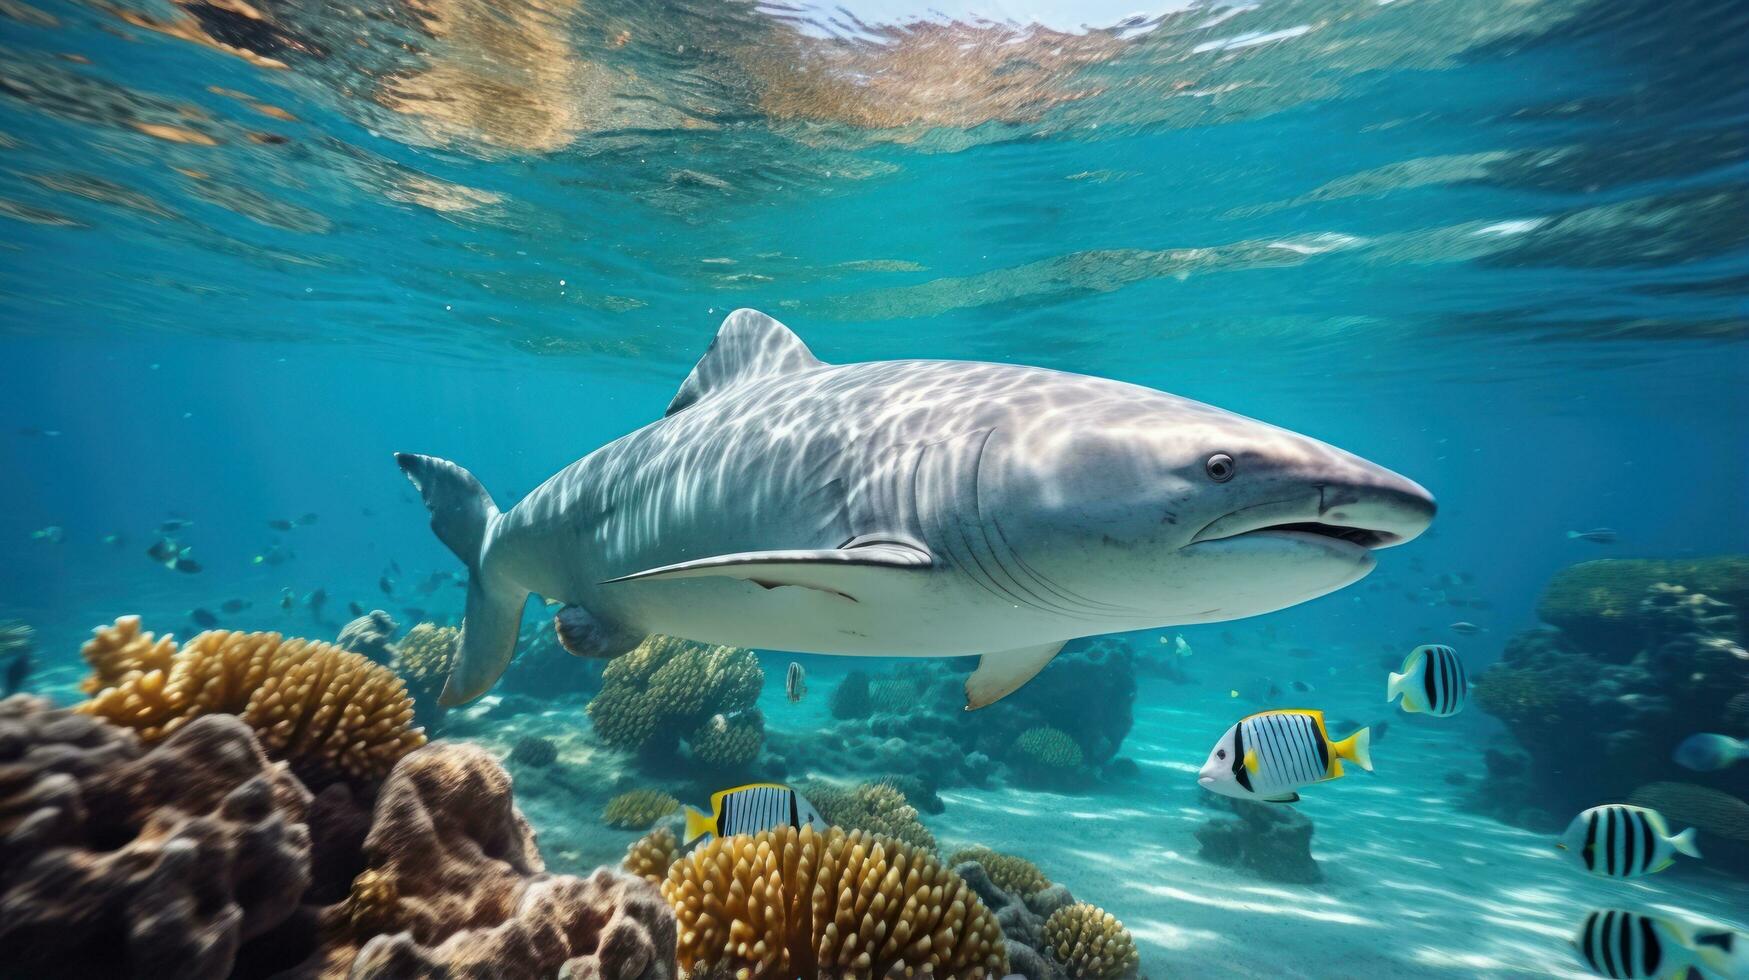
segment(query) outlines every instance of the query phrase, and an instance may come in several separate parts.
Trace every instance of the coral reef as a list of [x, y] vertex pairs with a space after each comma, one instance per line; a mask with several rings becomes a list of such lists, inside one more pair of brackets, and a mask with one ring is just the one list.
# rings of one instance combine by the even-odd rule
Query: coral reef
[[1050, 782], [1056, 782], [1083, 774], [1084, 756], [1079, 746], [1068, 733], [1050, 726], [1036, 726], [1023, 732], [1016, 738], [1010, 758], [1023, 777]]
[[398, 653], [392, 637], [399, 631], [399, 624], [384, 610], [373, 610], [356, 618], [342, 627], [335, 641], [335, 645], [345, 650], [362, 655], [379, 664], [390, 664]]
[[1129, 931], [1113, 916], [1092, 904], [1078, 903], [1054, 911], [1044, 924], [1044, 939], [1047, 947], [1073, 980], [1114, 980], [1134, 971], [1140, 959]]
[[831, 825], [847, 830], [857, 830], [893, 838], [915, 848], [933, 854], [938, 846], [934, 836], [920, 820], [917, 809], [910, 805], [904, 794], [892, 784], [881, 782], [865, 783], [846, 789], [825, 783], [811, 783], [801, 787], [802, 794]]
[[835, 719], [858, 719], [867, 717], [874, 711], [870, 693], [870, 677], [866, 672], [859, 670], [850, 670], [835, 688], [829, 700], [829, 711]]
[[1052, 884], [1038, 867], [1026, 859], [998, 852], [980, 846], [959, 850], [948, 859], [948, 865], [956, 867], [967, 862], [974, 862], [981, 866], [992, 882], [1004, 891], [1015, 893], [1024, 899], [1032, 897]]
[[552, 628], [524, 630], [514, 658], [497, 685], [498, 691], [505, 696], [518, 695], [533, 697], [546, 701], [586, 699], [601, 689], [606, 661], [597, 658], [573, 656], [559, 643]]
[[400, 680], [386, 668], [328, 643], [283, 638], [277, 633], [203, 632], [179, 649], [172, 638], [141, 631], [139, 617], [123, 617], [112, 626], [98, 629], [82, 651], [94, 670], [84, 687], [94, 695], [77, 709], [134, 729], [147, 743], [162, 740], [200, 716], [231, 713], [253, 728], [270, 757], [286, 760], [306, 783], [318, 785], [338, 779], [366, 781], [382, 777], [402, 756], [425, 742], [423, 731], [413, 726], [413, 704]]
[[718, 714], [705, 721], [686, 739], [694, 759], [708, 766], [725, 769], [741, 769], [756, 759], [764, 743], [765, 730], [762, 713], [757, 708], [744, 711], [733, 717]]
[[272, 930], [291, 916], [309, 880], [310, 837], [304, 821], [311, 797], [282, 764], [269, 763], [248, 727], [234, 717], [214, 715], [193, 719], [149, 752], [134, 732], [21, 695], [0, 703], [0, 937], [8, 975], [40, 977], [142, 976], [225, 977], [242, 943]]
[[670, 868], [679, 857], [680, 844], [673, 830], [667, 827], [661, 827], [638, 839], [629, 846], [622, 864], [622, 869], [657, 886], [666, 879]]
[[[1693, 592], [1702, 593], [1738, 609], [1749, 606], [1749, 556], [1729, 555], [1688, 560], [1608, 559], [1585, 562], [1565, 568], [1552, 579], [1536, 607], [1539, 618], [1569, 634], [1576, 645], [1596, 652], [1604, 659], [1622, 661], [1631, 658], [1646, 627], [1642, 602], [1651, 586], [1661, 583], [1677, 584]], [[1733, 638], [1742, 643], [1742, 635]]]
[[[1007, 862], [1020, 860], [980, 848], [972, 848], [955, 855], [954, 870], [995, 914], [1003, 935], [1012, 974], [1031, 980], [1067, 980], [1074, 975], [1072, 964], [1061, 959], [1048, 941], [1045, 925], [1059, 911], [1078, 905], [1076, 898], [1062, 884], [1049, 884], [1027, 894], [996, 882], [994, 869]], [[1125, 957], [1126, 964], [1115, 976], [1134, 978], [1141, 977], [1137, 961]], [[1017, 884], [1027, 888], [1036, 883], [1030, 874], [1018, 875]]]
[[441, 725], [448, 710], [438, 700], [461, 642], [461, 629], [422, 621], [415, 625], [399, 643], [391, 667], [402, 677], [415, 700], [416, 720], [419, 724], [434, 728]]
[[1199, 856], [1216, 864], [1243, 868], [1262, 878], [1291, 884], [1310, 884], [1322, 881], [1323, 873], [1310, 851], [1314, 827], [1310, 818], [1290, 807], [1221, 797], [1204, 792], [1203, 797], [1206, 803], [1231, 810], [1234, 816], [1215, 817], [1201, 826], [1194, 832], [1200, 845]]
[[1749, 803], [1727, 793], [1691, 783], [1669, 782], [1656, 782], [1638, 788], [1627, 797], [1631, 803], [1657, 810], [1676, 825], [1690, 825], [1698, 828], [1704, 833], [1735, 841], [1749, 842]]
[[[1558, 775], [1483, 781], [1470, 801], [1472, 807], [1525, 825], [1542, 824], [1545, 814], [1573, 813], [1600, 800], [1621, 799], [1636, 787], [1668, 777], [1674, 748], [1696, 731], [1740, 731], [1732, 706], [1749, 688], [1749, 655], [1741, 646], [1742, 624], [1738, 609], [1692, 587], [1699, 582], [1739, 597], [1748, 585], [1749, 558], [1732, 556], [1686, 562], [1611, 560], [1585, 563], [1557, 574], [1538, 610], [1561, 627], [1525, 631], [1509, 640], [1501, 660], [1477, 678], [1475, 703], [1502, 721], [1529, 758], [1528, 772]], [[1749, 796], [1749, 768], [1691, 776], [1695, 783], [1739, 797]], [[1686, 575], [1684, 582], [1643, 581], [1656, 575]], [[1491, 770], [1508, 762], [1504, 754], [1490, 761]], [[1631, 583], [1640, 588], [1631, 603], [1625, 591]]]
[[[652, 636], [631, 652], [612, 660], [604, 669], [602, 690], [588, 703], [587, 712], [598, 736], [608, 745], [636, 752], [646, 757], [672, 758], [681, 740], [687, 740], [697, 754], [700, 747], [693, 739], [702, 738], [718, 756], [698, 761], [748, 760], [749, 725], [740, 725], [738, 715], [753, 708], [763, 682], [763, 673], [752, 650], [705, 645], [663, 636]], [[721, 730], [710, 721], [717, 715], [725, 717]], [[758, 724], [758, 744], [763, 745], [763, 723]]]
[[513, 764], [524, 766], [541, 767], [554, 765], [558, 758], [558, 747], [550, 738], [530, 735], [519, 738], [513, 746], [508, 759]]
[[660, 889], [679, 919], [679, 964], [691, 976], [727, 976], [743, 970], [756, 976], [859, 978], [927, 974], [971, 980], [1003, 976], [1008, 966], [1002, 934], [993, 915], [961, 879], [926, 852], [892, 839], [855, 831], [781, 828], [754, 835], [715, 839], [675, 861]]
[[610, 826], [626, 829], [644, 829], [661, 820], [674, 814], [680, 807], [680, 801], [658, 789], [646, 788], [629, 791], [616, 796], [607, 803], [602, 812], [602, 822]]

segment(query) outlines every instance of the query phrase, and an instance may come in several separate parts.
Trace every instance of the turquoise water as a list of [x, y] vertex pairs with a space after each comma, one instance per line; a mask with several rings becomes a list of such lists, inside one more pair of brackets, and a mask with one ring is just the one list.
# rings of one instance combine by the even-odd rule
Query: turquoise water
[[[461, 567], [436, 539], [391, 453], [426, 452], [461, 462], [507, 507], [576, 458], [658, 418], [729, 310], [752, 306], [780, 319], [828, 363], [935, 357], [1035, 365], [1156, 387], [1326, 440], [1416, 480], [1440, 501], [1433, 528], [1348, 589], [1256, 619], [1129, 636], [1144, 659], [1177, 632], [1193, 647], [1184, 685], [1141, 672], [1133, 726], [1116, 753], [1136, 766], [1065, 790], [1000, 773], [987, 785], [940, 786], [946, 810], [922, 818], [944, 842], [1011, 849], [1126, 922], [1149, 976], [1584, 975], [1565, 941], [1589, 908], [1622, 905], [1746, 929], [1749, 861], [1728, 834], [1648, 884], [1587, 879], [1547, 846], [1568, 802], [1557, 770], [1510, 814], [1462, 804], [1513, 731], [1476, 706], [1441, 725], [1382, 704], [1382, 660], [1426, 642], [1452, 642], [1478, 676], [1525, 630], [1551, 577], [1591, 558], [1685, 558], [1749, 552], [1746, 296], [1749, 222], [1745, 7], [1727, 2], [1269, 2], [1127, 14], [988, 9], [940, 12], [737, 4], [410, 3], [229, 5], [8, 1], [0, 14], [0, 616], [35, 627], [33, 689], [74, 701], [88, 631], [125, 613], [186, 638], [200, 609], [228, 627], [331, 639], [354, 602], [400, 620], [460, 624], [464, 590], [417, 583]], [[1335, 719], [1392, 720], [1378, 770], [1306, 791], [1322, 884], [1280, 884], [1201, 859], [1193, 830], [1212, 817], [1194, 777], [1222, 729], [1262, 705], [1243, 695], [1262, 678]], [[847, 670], [890, 671], [895, 663], [764, 653], [763, 711], [795, 778], [881, 776], [804, 750], [839, 724], [824, 703]], [[502, 750], [528, 731], [560, 740], [565, 764], [665, 787], [691, 804], [713, 773], [650, 770], [594, 745], [581, 699], [456, 731]], [[556, 868], [612, 863], [637, 834], [598, 827], [599, 802], [554, 795], [523, 802]], [[1749, 796], [1749, 766], [1701, 777], [1667, 762], [1642, 774]], [[1609, 711], [1560, 728], [1576, 755], [1634, 726]], [[202, 571], [181, 574], [145, 557], [164, 522]], [[791, 707], [780, 684], [790, 659], [806, 664], [812, 694]], [[1567, 536], [1597, 527], [1618, 532], [1605, 545]], [[1749, 672], [1704, 681], [1749, 692]], [[548, 627], [531, 605], [523, 643]]]

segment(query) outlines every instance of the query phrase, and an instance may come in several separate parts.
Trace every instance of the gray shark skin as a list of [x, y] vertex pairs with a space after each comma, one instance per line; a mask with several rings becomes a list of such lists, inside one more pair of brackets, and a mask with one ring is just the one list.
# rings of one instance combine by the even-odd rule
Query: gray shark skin
[[1317, 440], [1176, 396], [1126, 383], [1025, 366], [921, 360], [832, 365], [820, 361], [782, 324], [754, 310], [731, 313], [662, 418], [575, 461], [503, 513], [466, 469], [430, 456], [396, 455], [432, 513], [432, 528], [471, 571], [462, 648], [441, 697], [447, 705], [471, 700], [489, 689], [511, 659], [523, 607], [530, 592], [566, 604], [555, 619], [560, 638], [573, 654], [615, 656], [653, 633], [768, 650], [868, 656], [983, 656], [967, 683], [968, 709], [1000, 699], [1038, 672], [1068, 639], [1111, 632], [1238, 619], [1296, 604], [1353, 583], [1374, 567], [1374, 551], [1413, 539], [1429, 525], [1436, 506], [1427, 491], [1404, 477]]

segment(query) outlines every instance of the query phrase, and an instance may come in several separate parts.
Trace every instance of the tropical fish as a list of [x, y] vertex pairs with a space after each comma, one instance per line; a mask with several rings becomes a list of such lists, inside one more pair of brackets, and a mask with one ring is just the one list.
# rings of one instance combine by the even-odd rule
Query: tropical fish
[[1570, 540], [1583, 540], [1598, 544], [1611, 544], [1617, 540], [1618, 534], [1616, 530], [1608, 528], [1596, 528], [1585, 531], [1568, 531], [1565, 536]]
[[379, 577], [378, 587], [386, 595], [392, 595], [393, 589], [393, 583], [387, 576]]
[[1312, 693], [1316, 690], [1311, 684], [1305, 681], [1297, 679], [1289, 682], [1289, 688], [1295, 692], [1304, 693]]
[[191, 558], [187, 557], [191, 549], [185, 546], [180, 546], [171, 538], [160, 538], [147, 551], [148, 557], [170, 569], [191, 574], [201, 572], [201, 566]]
[[1744, 951], [1749, 940], [1729, 930], [1697, 929], [1666, 919], [1623, 910], [1595, 910], [1587, 914], [1571, 943], [1581, 960], [1595, 974], [1620, 980], [1651, 980], [1655, 978], [1683, 978], [1693, 966], [1731, 980], [1744, 977], [1749, 958]]
[[189, 619], [197, 625], [209, 629], [215, 627], [219, 624], [219, 619], [215, 614], [204, 608], [196, 608], [189, 611]]
[[1439, 644], [1416, 646], [1405, 658], [1401, 671], [1389, 673], [1387, 688], [1387, 703], [1401, 697], [1401, 708], [1408, 713], [1425, 713], [1438, 717], [1448, 717], [1459, 713], [1466, 703], [1468, 694], [1467, 674], [1461, 659], [1451, 647]]
[[281, 608], [285, 611], [290, 611], [295, 607], [296, 601], [296, 596], [290, 588], [283, 588], [280, 601]]
[[[1310, 438], [1175, 396], [1119, 382], [1018, 365], [931, 361], [826, 365], [782, 324], [754, 310], [731, 313], [660, 419], [576, 461], [502, 513], [473, 475], [450, 461], [402, 452], [395, 458], [425, 501], [435, 534], [470, 570], [465, 635], [440, 702], [460, 704], [488, 691], [510, 661], [529, 594], [565, 600], [555, 622], [561, 642], [574, 654], [604, 657], [627, 651], [652, 633], [762, 649], [858, 656], [983, 656], [965, 686], [968, 708], [984, 707], [1028, 682], [1071, 639], [1117, 631], [1237, 619], [1299, 603], [1356, 582], [1374, 568], [1377, 551], [1420, 536], [1436, 511], [1428, 491], [1402, 476]], [[580, 527], [590, 529], [585, 547], [553, 547]]]
[[1256, 676], [1244, 680], [1236, 687], [1229, 690], [1229, 697], [1241, 699], [1255, 703], [1267, 705], [1275, 702], [1284, 694], [1281, 689], [1270, 677]]
[[23, 690], [33, 667], [32, 659], [28, 651], [21, 651], [14, 655], [11, 661], [7, 665], [4, 675], [4, 696], [9, 696]]
[[355, 617], [365, 615], [365, 610], [362, 605], [355, 601], [348, 602], [348, 611]]
[[1631, 878], [1662, 871], [1674, 862], [1673, 854], [1680, 853], [1697, 859], [1701, 856], [1695, 841], [1695, 829], [1691, 828], [1670, 836], [1664, 817], [1656, 810], [1625, 804], [1608, 804], [1584, 810], [1573, 819], [1557, 847], [1565, 851], [1588, 872], [1599, 876]]
[[300, 516], [297, 523], [302, 526], [307, 526], [316, 524], [319, 519], [319, 514], [313, 513], [306, 513]]
[[785, 679], [785, 690], [788, 701], [792, 703], [801, 701], [805, 695], [806, 691], [805, 673], [803, 668], [799, 663], [791, 661], [787, 667]]
[[49, 526], [32, 532], [31, 536], [33, 540], [44, 541], [51, 544], [61, 543], [64, 539], [64, 530], [59, 526]]
[[689, 843], [702, 836], [711, 835], [720, 837], [754, 833], [783, 826], [800, 827], [810, 825], [824, 828], [827, 824], [812, 804], [788, 786], [774, 783], [756, 783], [716, 792], [711, 798], [711, 812], [707, 814], [689, 806], [685, 807], [685, 842]]
[[171, 535], [192, 525], [193, 521], [188, 519], [178, 518], [173, 518], [163, 521], [158, 528], [158, 532], [163, 535]]
[[278, 543], [274, 543], [252, 559], [252, 563], [258, 565], [265, 564], [271, 566], [278, 566], [295, 556], [291, 550]]
[[1749, 758], [1749, 742], [1721, 734], [1711, 733], [1697, 733], [1685, 738], [1677, 747], [1674, 753], [1674, 761], [1688, 769], [1703, 772], [1723, 770]]
[[48, 429], [33, 426], [17, 428], [17, 433], [22, 436], [37, 437], [58, 437], [63, 433], [59, 430]]
[[221, 610], [228, 614], [234, 614], [242, 611], [250, 607], [251, 603], [249, 601], [241, 599], [230, 599], [221, 604]]
[[1228, 729], [1219, 740], [1199, 773], [1198, 784], [1223, 796], [1269, 802], [1294, 802], [1300, 799], [1297, 791], [1301, 786], [1342, 777], [1344, 772], [1341, 760], [1348, 759], [1367, 771], [1373, 770], [1370, 754], [1370, 730], [1363, 727], [1339, 742], [1329, 741], [1322, 710], [1280, 709], [1251, 714]]
[[102, 543], [113, 548], [120, 548], [125, 547], [127, 540], [126, 536], [118, 532], [106, 535], [101, 539]]
[[279, 531], [288, 531], [292, 530], [294, 526], [292, 522], [284, 519], [269, 520], [267, 524], [270, 528]]
[[1450, 624], [1448, 628], [1454, 632], [1463, 635], [1473, 635], [1485, 632], [1485, 628], [1473, 623], [1466, 621], [1459, 621]]
[[307, 596], [306, 601], [311, 610], [312, 616], [319, 619], [327, 598], [325, 588], [318, 587]]

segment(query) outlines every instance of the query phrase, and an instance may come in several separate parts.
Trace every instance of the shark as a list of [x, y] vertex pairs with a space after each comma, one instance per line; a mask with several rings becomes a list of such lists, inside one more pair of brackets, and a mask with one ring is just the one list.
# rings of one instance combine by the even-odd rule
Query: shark
[[1429, 526], [1437, 506], [1427, 490], [1404, 476], [1316, 439], [1186, 398], [1119, 381], [1030, 366], [935, 359], [826, 364], [783, 324], [756, 310], [731, 312], [660, 418], [576, 460], [505, 511], [462, 466], [435, 456], [397, 453], [398, 464], [420, 493], [436, 536], [466, 565], [469, 576], [461, 646], [439, 699], [453, 706], [486, 693], [511, 661], [528, 598], [534, 594], [559, 607], [553, 618], [559, 641], [575, 656], [616, 657], [654, 634], [764, 650], [857, 656], [981, 658], [965, 683], [967, 709], [989, 705], [1029, 681], [1072, 639], [1101, 634], [1240, 619], [1298, 604], [1349, 585], [1371, 572], [1379, 551], [1411, 541]]

